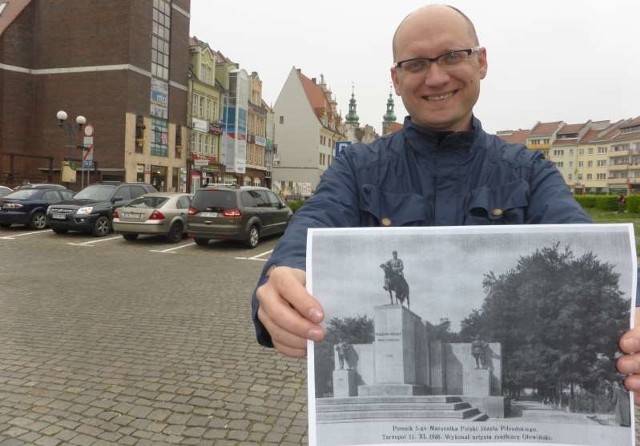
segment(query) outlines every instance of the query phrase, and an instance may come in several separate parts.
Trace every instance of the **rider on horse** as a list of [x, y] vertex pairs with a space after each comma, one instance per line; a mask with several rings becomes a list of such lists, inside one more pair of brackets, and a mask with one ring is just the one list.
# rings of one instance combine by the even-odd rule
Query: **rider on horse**
[[[396, 250], [392, 251], [393, 258], [386, 262], [386, 263], [394, 274], [399, 276], [403, 276], [403, 270], [404, 268], [402, 260], [398, 258]], [[384, 289], [388, 291], [389, 287], [391, 278], [388, 274], [385, 277], [385, 282]]]

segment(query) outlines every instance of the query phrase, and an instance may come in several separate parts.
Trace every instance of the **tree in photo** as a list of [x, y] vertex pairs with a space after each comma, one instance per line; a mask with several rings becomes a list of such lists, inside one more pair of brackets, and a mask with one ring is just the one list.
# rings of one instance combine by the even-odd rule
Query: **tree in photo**
[[355, 317], [335, 318], [330, 319], [326, 327], [326, 333], [324, 342], [314, 344], [314, 365], [316, 373], [316, 396], [319, 397], [332, 394], [333, 390], [332, 373], [335, 368], [334, 357], [334, 346], [341, 342], [351, 345], [356, 344], [369, 344], [374, 342], [374, 327], [373, 320], [365, 315], [360, 315]]
[[615, 273], [612, 265], [601, 261], [591, 252], [576, 258], [570, 248], [557, 243], [520, 258], [515, 267], [500, 275], [490, 272], [484, 276], [483, 286], [486, 295], [481, 309], [473, 312], [460, 325], [463, 339], [474, 333], [502, 345], [504, 371], [503, 382], [506, 392], [513, 397], [518, 397], [524, 389], [533, 389], [539, 396], [564, 405], [571, 403], [573, 409], [576, 390], [593, 394], [605, 392], [602, 385], [608, 386], [617, 378], [613, 358], [617, 350], [617, 342], [629, 322], [629, 301], [618, 288], [619, 274]]

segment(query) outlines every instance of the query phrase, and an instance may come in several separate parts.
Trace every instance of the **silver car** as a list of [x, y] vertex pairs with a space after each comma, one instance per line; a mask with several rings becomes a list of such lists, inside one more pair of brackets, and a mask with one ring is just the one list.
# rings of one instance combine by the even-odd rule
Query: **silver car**
[[134, 199], [127, 205], [116, 209], [113, 214], [113, 228], [115, 232], [121, 234], [125, 240], [130, 241], [136, 240], [139, 234], [164, 235], [169, 242], [176, 243], [182, 239], [186, 232], [186, 217], [191, 203], [192, 195], [188, 193], [170, 192], [158, 192], [146, 194]]

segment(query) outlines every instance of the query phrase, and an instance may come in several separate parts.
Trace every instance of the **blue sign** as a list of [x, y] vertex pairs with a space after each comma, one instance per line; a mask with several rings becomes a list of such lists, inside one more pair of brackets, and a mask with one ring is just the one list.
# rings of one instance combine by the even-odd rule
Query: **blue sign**
[[353, 143], [350, 141], [341, 141], [335, 143], [335, 157], [336, 157], [345, 149], [350, 145]]
[[83, 160], [83, 168], [92, 168], [94, 167], [94, 163], [93, 160]]

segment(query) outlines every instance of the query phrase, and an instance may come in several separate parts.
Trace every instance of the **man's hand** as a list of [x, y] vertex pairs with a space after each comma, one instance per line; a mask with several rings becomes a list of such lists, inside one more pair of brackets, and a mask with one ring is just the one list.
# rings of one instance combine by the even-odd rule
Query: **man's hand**
[[627, 354], [620, 357], [617, 361], [617, 368], [619, 372], [628, 375], [624, 380], [624, 384], [627, 389], [633, 391], [635, 404], [640, 405], [640, 309], [635, 309], [635, 328], [625, 333], [622, 337], [619, 344], [622, 352]]
[[305, 271], [286, 267], [276, 267], [271, 269], [267, 282], [257, 289], [256, 296], [259, 302], [258, 317], [269, 333], [275, 348], [281, 353], [288, 356], [301, 358], [306, 357], [307, 340], [322, 341], [324, 337], [324, 329], [319, 325], [324, 317], [323, 306], [305, 290]]

